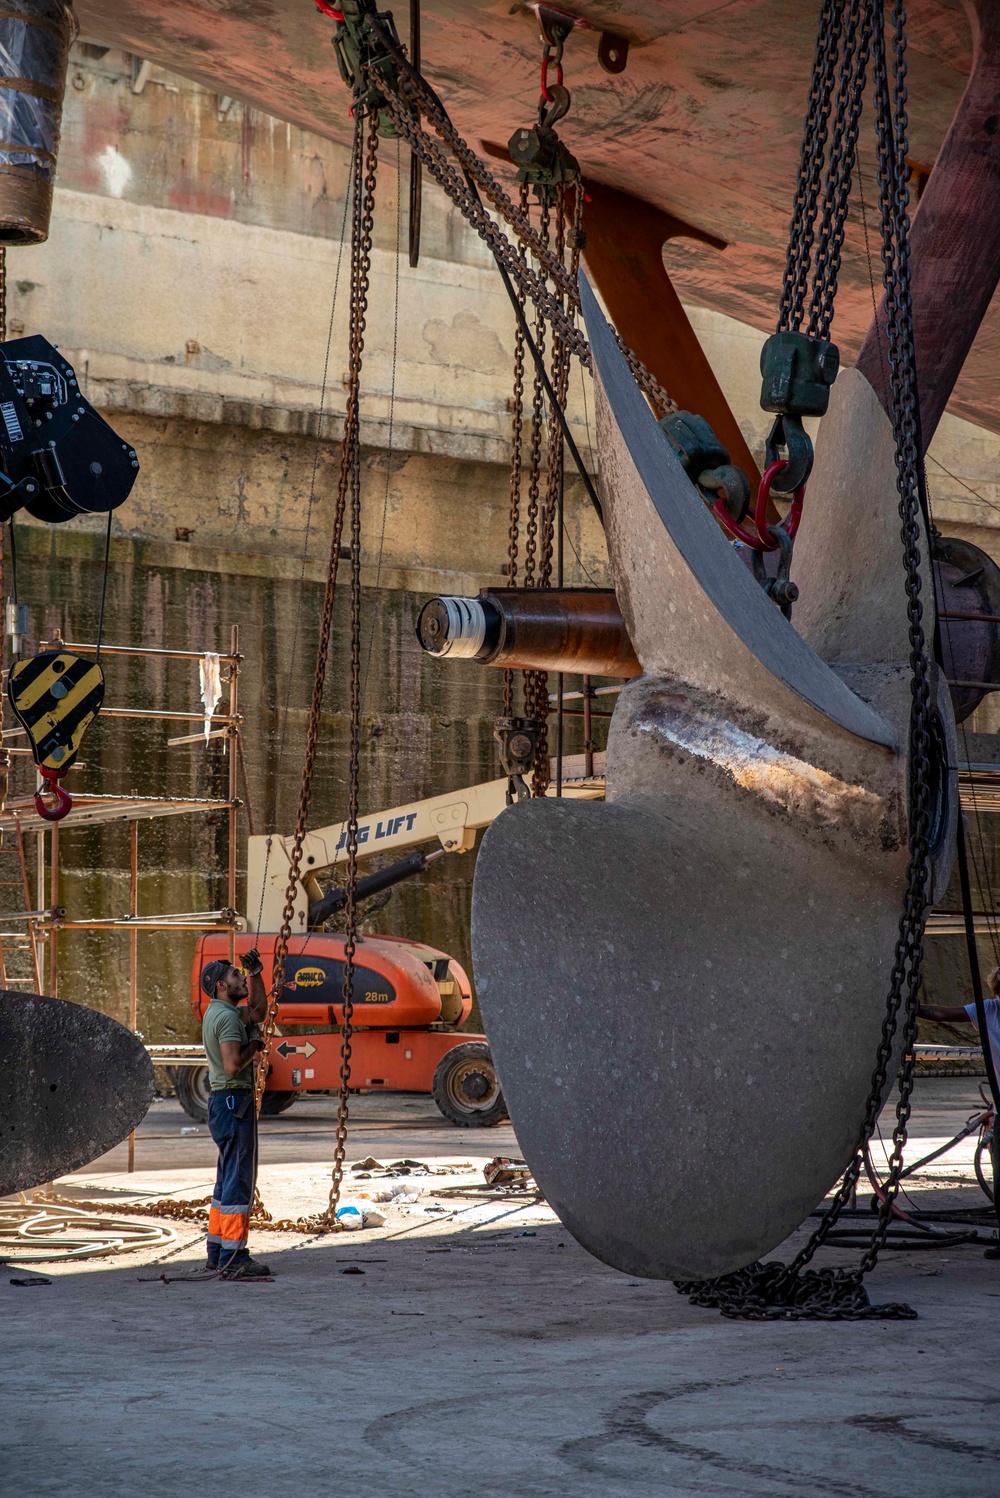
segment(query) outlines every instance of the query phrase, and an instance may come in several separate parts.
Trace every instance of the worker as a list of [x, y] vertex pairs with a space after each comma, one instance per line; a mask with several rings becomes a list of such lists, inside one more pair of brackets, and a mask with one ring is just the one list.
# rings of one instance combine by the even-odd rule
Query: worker
[[[251, 1258], [248, 1248], [248, 1228], [256, 1177], [256, 1122], [254, 1068], [263, 1045], [259, 1027], [267, 1012], [267, 999], [261, 976], [263, 965], [255, 948], [241, 957], [242, 969], [221, 958], [209, 962], [201, 973], [201, 986], [211, 1000], [203, 1018], [203, 1042], [208, 1063], [210, 1094], [208, 1110], [209, 1131], [220, 1152], [208, 1226], [206, 1274], [243, 1279], [270, 1278], [270, 1269]], [[248, 1019], [245, 1023], [238, 1006], [247, 1001]]]
[[[988, 1040], [995, 1070], [1000, 1075], [1000, 967], [996, 967], [989, 974], [987, 980], [987, 995], [983, 997]], [[963, 1006], [919, 1005], [918, 1018], [945, 1023], [970, 1023], [978, 1029], [975, 1003]], [[998, 1168], [1000, 1164], [1000, 1131], [994, 1114], [990, 1146], [995, 1194], [998, 1187]], [[989, 1258], [1000, 1258], [1000, 1247], [987, 1249], [985, 1256]]]

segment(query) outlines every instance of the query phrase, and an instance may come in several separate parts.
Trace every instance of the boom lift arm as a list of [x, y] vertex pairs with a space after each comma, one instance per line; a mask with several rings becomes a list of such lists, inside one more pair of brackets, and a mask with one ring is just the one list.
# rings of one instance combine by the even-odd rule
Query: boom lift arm
[[[464, 853], [474, 848], [477, 831], [490, 825], [507, 807], [508, 777], [498, 779], [381, 811], [358, 819], [358, 858], [413, 849], [436, 840], [441, 846], [422, 859], [407, 860], [393, 870], [379, 870], [362, 897], [421, 870], [429, 860], [443, 853]], [[301, 935], [319, 925], [343, 903], [338, 891], [324, 891], [319, 877], [346, 861], [346, 822], [308, 832], [303, 843], [300, 880], [295, 895], [292, 935]], [[270, 932], [281, 928], [293, 841], [291, 836], [268, 834], [248, 838], [248, 930]], [[583, 755], [564, 758], [563, 797], [578, 799], [601, 799], [604, 793], [603, 774], [583, 777]]]

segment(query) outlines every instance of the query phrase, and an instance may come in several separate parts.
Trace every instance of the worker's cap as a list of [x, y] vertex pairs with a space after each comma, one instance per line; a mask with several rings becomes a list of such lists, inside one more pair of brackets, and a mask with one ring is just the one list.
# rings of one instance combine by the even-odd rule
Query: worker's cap
[[217, 983], [225, 977], [232, 965], [228, 961], [221, 959], [215, 959], [207, 964], [203, 969], [201, 975], [201, 986], [208, 997], [214, 997]]

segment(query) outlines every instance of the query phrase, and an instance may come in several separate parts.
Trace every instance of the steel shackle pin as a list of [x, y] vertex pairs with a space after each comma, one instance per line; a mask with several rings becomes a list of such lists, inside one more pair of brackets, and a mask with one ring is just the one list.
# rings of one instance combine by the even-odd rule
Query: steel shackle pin
[[[807, 1217], [852, 1160], [884, 1022], [909, 861], [907, 806], [911, 672], [892, 427], [869, 383], [853, 369], [840, 376], [820, 433], [807, 513], [793, 500], [797, 532], [790, 579], [800, 590], [793, 624], [774, 605], [739, 557], [661, 434], [583, 277], [581, 298], [594, 360], [597, 437], [610, 563], [624, 623], [644, 673], [621, 690], [608, 735], [605, 803], [537, 798], [498, 818], [483, 837], [474, 877], [472, 936], [478, 997], [518, 1141], [542, 1193], [583, 1247], [619, 1270], [655, 1278], [708, 1279], [744, 1267], [776, 1247]], [[957, 805], [955, 736], [947, 682], [932, 665], [936, 761], [928, 903], [941, 897], [950, 869]], [[927, 586], [924, 625], [933, 632], [933, 589]]]

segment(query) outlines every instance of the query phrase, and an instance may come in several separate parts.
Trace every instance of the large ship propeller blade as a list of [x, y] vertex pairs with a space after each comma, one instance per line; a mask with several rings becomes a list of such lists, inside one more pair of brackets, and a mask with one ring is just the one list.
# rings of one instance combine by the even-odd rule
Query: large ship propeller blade
[[[909, 646], [891, 428], [868, 381], [853, 370], [840, 378], [824, 423], [792, 568], [801, 596], [790, 624], [752, 578], [679, 465], [642, 398], [586, 283], [581, 290], [595, 364], [600, 475], [611, 565], [619, 601], [644, 674], [623, 688], [610, 728], [606, 804], [539, 799], [509, 809], [486, 834], [478, 859], [473, 900], [473, 950], [480, 1003], [519, 1143], [542, 1191], [574, 1236], [595, 1255], [626, 1272], [656, 1277], [707, 1278], [739, 1268], [776, 1246], [807, 1216], [846, 1167], [858, 1137], [882, 1024], [906, 879]], [[938, 713], [934, 899], [947, 877], [954, 831], [953, 730], [947, 687], [935, 678]], [[928, 588], [923, 623], [933, 633], [933, 601]]]
[[153, 1066], [141, 1041], [124, 1026], [94, 1010], [67, 1001], [0, 990], [0, 1034], [3, 1038], [3, 1069], [0, 1087], [0, 1197], [44, 1183], [87, 1164], [116, 1146], [142, 1121], [153, 1099]]

